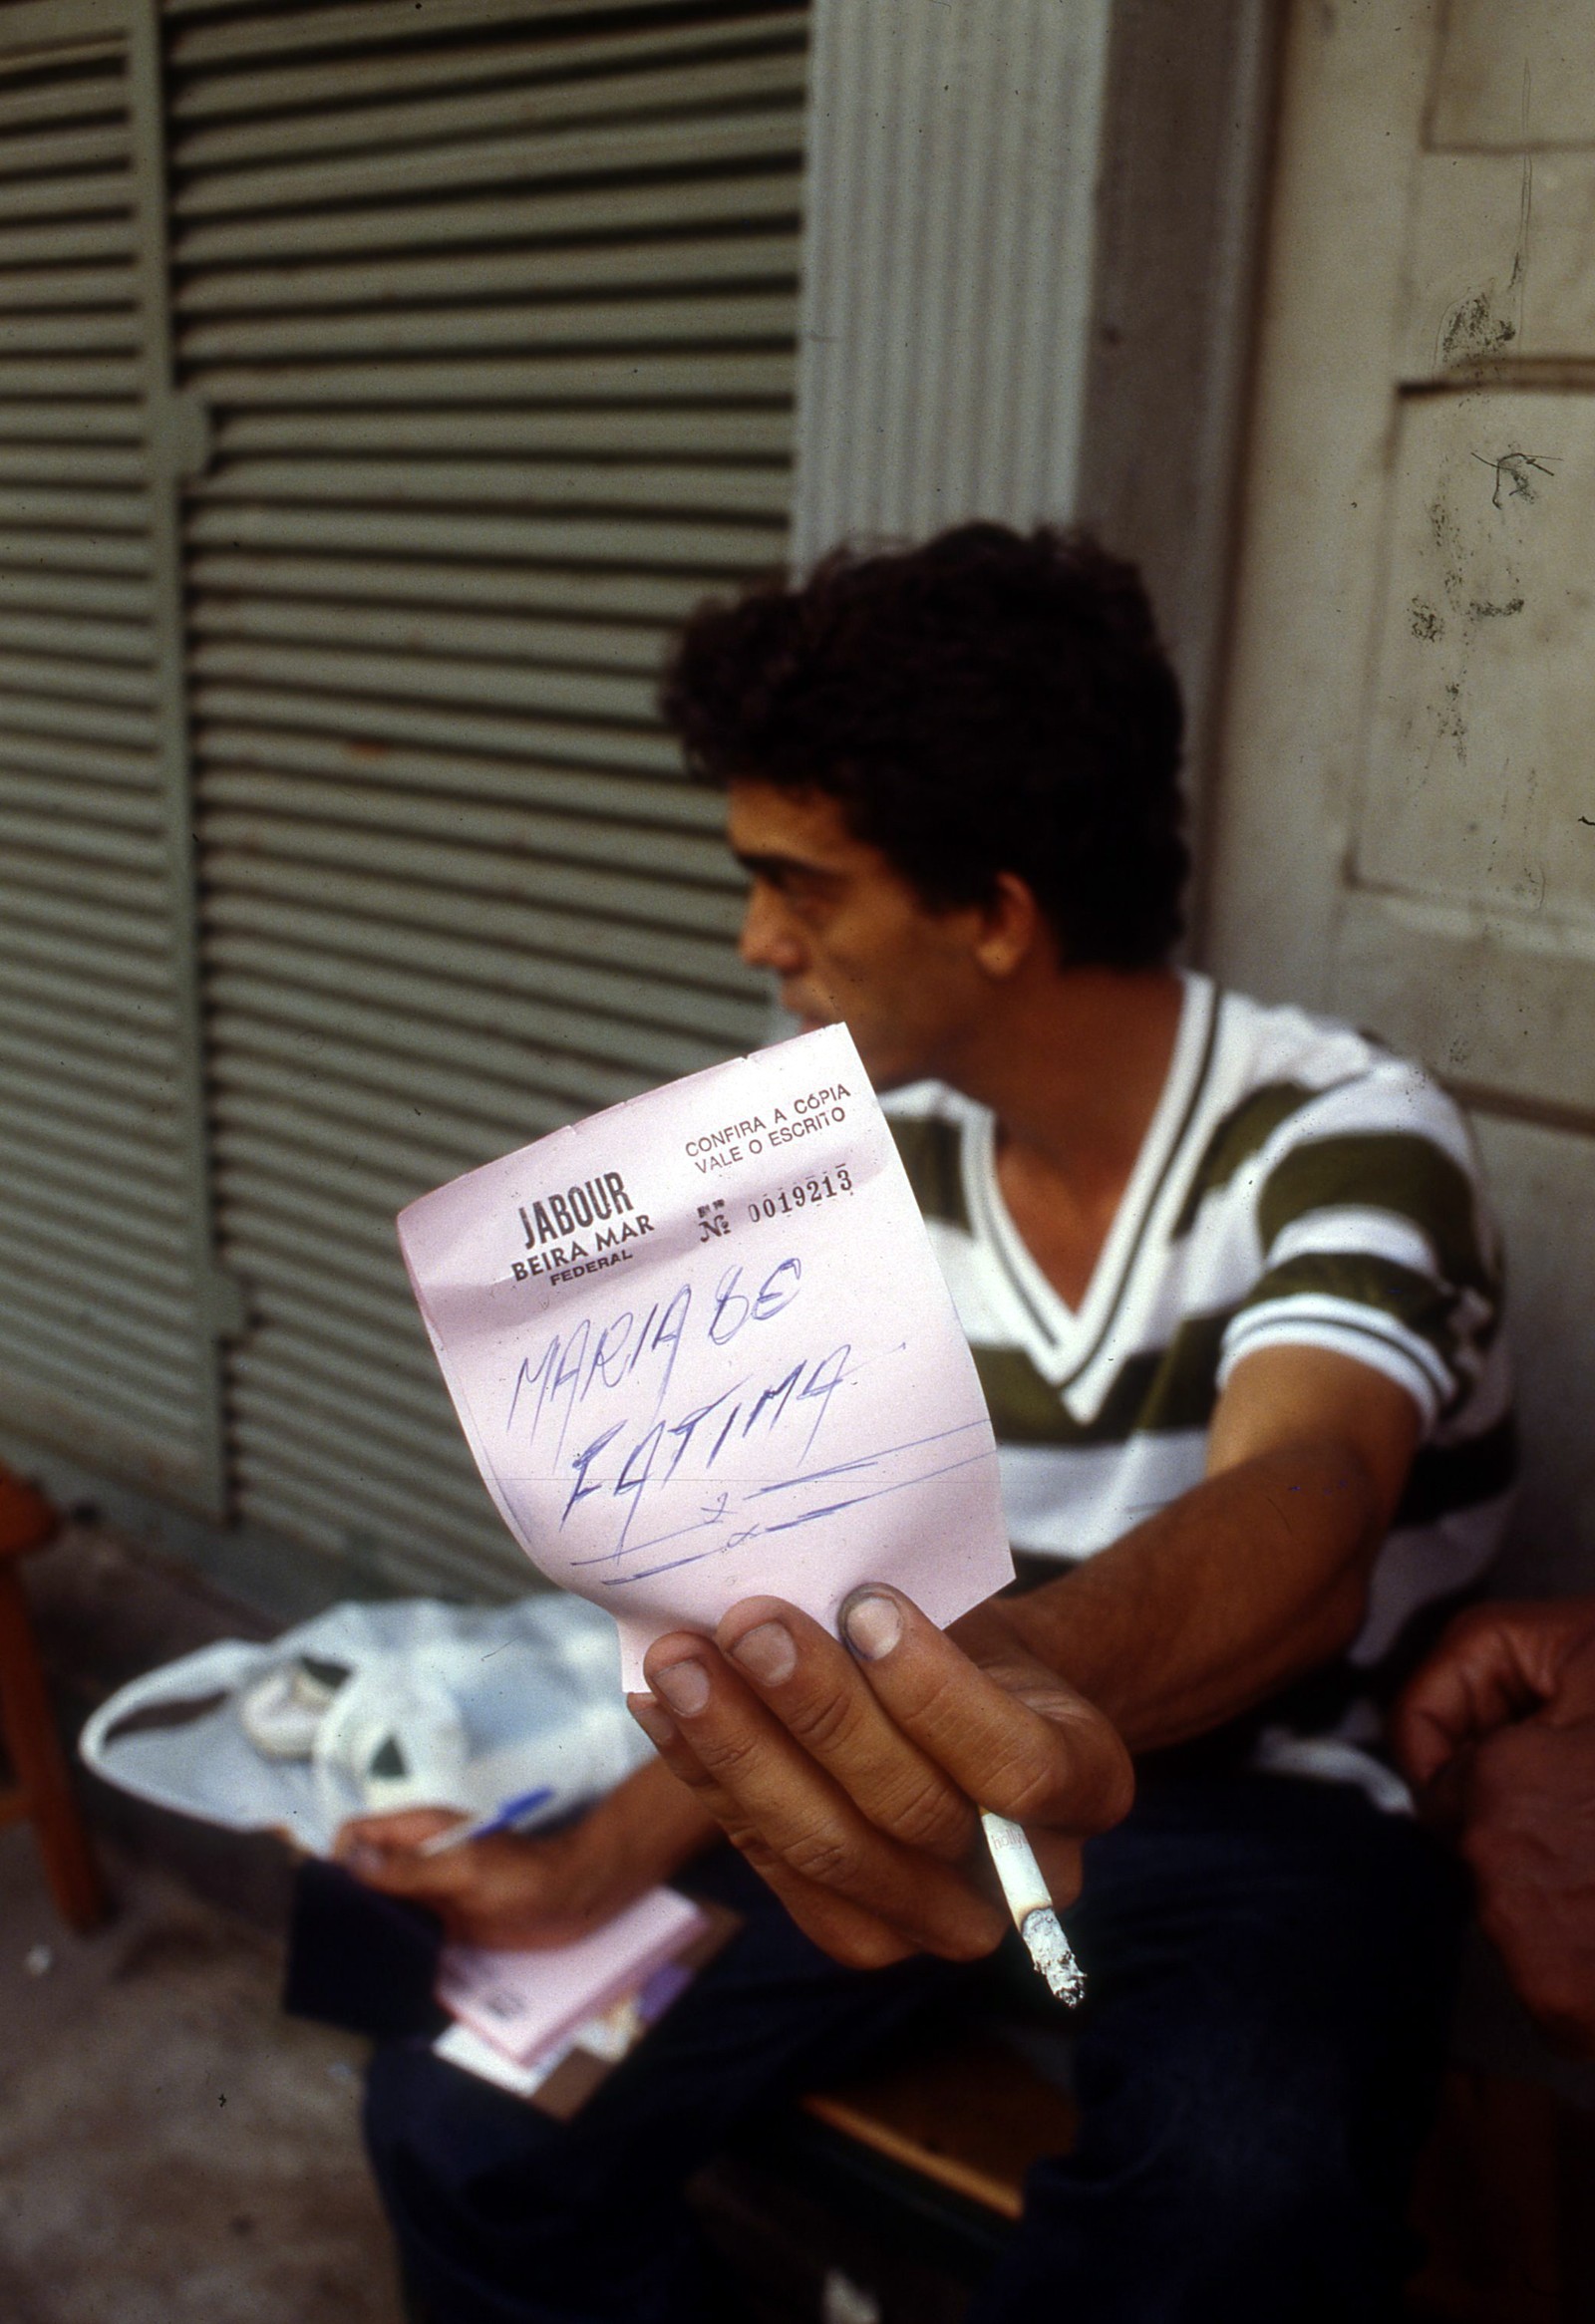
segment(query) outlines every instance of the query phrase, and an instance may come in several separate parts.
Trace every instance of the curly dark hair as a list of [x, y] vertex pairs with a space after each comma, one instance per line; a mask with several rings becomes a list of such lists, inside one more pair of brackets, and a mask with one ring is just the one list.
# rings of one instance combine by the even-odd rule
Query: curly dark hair
[[721, 785], [742, 778], [835, 796], [854, 835], [879, 848], [932, 909], [989, 901], [1004, 870], [1027, 881], [1069, 962], [1137, 970], [1162, 964], [1182, 930], [1181, 893], [1189, 865], [1178, 776], [1183, 724], [1180, 696], [1137, 572], [1081, 531], [1042, 527], [1026, 536], [995, 522], [970, 522], [913, 549], [830, 553], [801, 586], [762, 583], [735, 602], [709, 601], [688, 620], [665, 671], [660, 704], [696, 778]]

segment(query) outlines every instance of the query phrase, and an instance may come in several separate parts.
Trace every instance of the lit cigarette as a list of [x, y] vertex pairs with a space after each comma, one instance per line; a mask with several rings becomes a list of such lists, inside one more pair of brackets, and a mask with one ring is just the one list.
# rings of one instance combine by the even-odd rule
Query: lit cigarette
[[1084, 1997], [1086, 1981], [1055, 1909], [1038, 1862], [1020, 1825], [992, 1812], [982, 1811], [981, 1820], [987, 1843], [1010, 1911], [1034, 1964], [1056, 1997], [1072, 2007]]

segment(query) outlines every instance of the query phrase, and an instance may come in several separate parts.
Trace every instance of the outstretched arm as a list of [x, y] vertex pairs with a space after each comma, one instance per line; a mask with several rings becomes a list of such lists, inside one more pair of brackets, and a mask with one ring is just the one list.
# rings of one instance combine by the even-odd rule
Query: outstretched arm
[[1349, 1643], [1361, 1621], [1369, 1572], [1407, 1476], [1420, 1419], [1407, 1393], [1370, 1368], [1316, 1348], [1262, 1349], [1237, 1366], [1212, 1425], [1208, 1481], [1100, 1557], [1020, 1600], [991, 1600], [941, 1635], [896, 1592], [870, 1587], [845, 1608], [851, 1655], [793, 1607], [765, 1598], [732, 1609], [711, 1641], [684, 1631], [658, 1641], [645, 1664], [653, 1693], [632, 1703], [656, 1747], [819, 1942], [842, 1959], [866, 1966], [923, 1948], [960, 1958], [991, 1949], [1003, 1931], [976, 1846], [976, 1807], [992, 1807], [1027, 1825], [1060, 1904], [1077, 1891], [1081, 1839], [1114, 1823], [1129, 1805], [1128, 1769], [1115, 1726], [1138, 1749], [1202, 1733]]
[[1372, 1568], [1400, 1498], [1418, 1441], [1420, 1416], [1409, 1395], [1380, 1372], [1331, 1351], [1290, 1346], [1258, 1351], [1236, 1366], [1211, 1422], [1205, 1482], [1066, 1577], [1003, 1608], [1029, 1646], [1110, 1715], [1133, 1751], [1158, 1748], [1206, 1733], [1346, 1648], [1361, 1625]]

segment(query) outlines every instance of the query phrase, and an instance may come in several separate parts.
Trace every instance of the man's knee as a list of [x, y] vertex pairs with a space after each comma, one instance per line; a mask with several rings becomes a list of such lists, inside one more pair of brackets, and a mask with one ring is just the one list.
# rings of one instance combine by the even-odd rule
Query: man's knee
[[[531, 2107], [445, 2063], [422, 2044], [398, 2043], [379, 2046], [372, 2058], [366, 2086], [365, 2133], [373, 2168], [396, 2215], [490, 2213], [508, 2198], [521, 2219], [537, 2207], [537, 2189], [557, 2176], [561, 2127]], [[549, 2185], [549, 2201], [558, 2202], [571, 2191]]]
[[1237, 2107], [1215, 2092], [1176, 2097], [1165, 2085], [1160, 2098], [1120, 2117], [1110, 2138], [1094, 2137], [1089, 2120], [1076, 2155], [1039, 2164], [1028, 2179], [1017, 2277], [1038, 2285], [1078, 2277], [1093, 2288], [1119, 2268], [1128, 2281], [1163, 2287], [1170, 2317], [1273, 2314], [1293, 2319], [1366, 2314], [1372, 2324], [1385, 2313], [1382, 2290], [1401, 2273], [1401, 2215], [1360, 2171], [1339, 2110], [1324, 2119], [1261, 2092]]
[[1174, 2154], [1177, 2207], [1191, 2226], [1220, 2223], [1237, 2247], [1287, 2248], [1300, 2236], [1336, 2221], [1347, 2231], [1369, 2215], [1371, 2190], [1361, 2183], [1343, 2107], [1333, 2107], [1322, 2120], [1302, 2105], [1277, 2104], [1240, 2117], [1207, 2110], [1192, 2112]]
[[1422, 2123], [1428, 2087], [1411, 2058], [1399, 2062], [1350, 2034], [1330, 2008], [1316, 2025], [1290, 2006], [1208, 1984], [1180, 2009], [1163, 2008], [1150, 2023], [1083, 2029], [1075, 2066], [1083, 2125], [1075, 2175], [1110, 2198], [1145, 2201], [1148, 2214], [1181, 2218], [1191, 2234], [1225, 2220], [1238, 2238], [1267, 2242], [1337, 2215], [1349, 2221], [1401, 2202], [1410, 2140], [1395, 2128]]
[[672, 2313], [670, 2285], [691, 2270], [680, 2227], [654, 2202], [619, 2198], [625, 2174], [620, 2154], [608, 2143], [447, 2065], [423, 2045], [393, 2044], [376, 2051], [367, 2081], [366, 2132], [372, 2163], [408, 2274], [439, 2318], [517, 2320], [532, 2324], [580, 2313], [606, 2317]]

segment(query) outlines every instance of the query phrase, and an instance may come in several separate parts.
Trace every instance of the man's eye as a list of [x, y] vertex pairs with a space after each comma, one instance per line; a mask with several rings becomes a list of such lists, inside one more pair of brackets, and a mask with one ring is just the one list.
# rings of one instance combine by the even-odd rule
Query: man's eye
[[755, 889], [762, 885], [798, 917], [807, 920], [817, 919], [830, 910], [835, 900], [835, 883], [823, 875], [793, 867], [785, 867], [757, 875]]
[[790, 883], [785, 891], [786, 901], [803, 918], [817, 918], [827, 910], [832, 899], [828, 884], [817, 881], [798, 878]]

